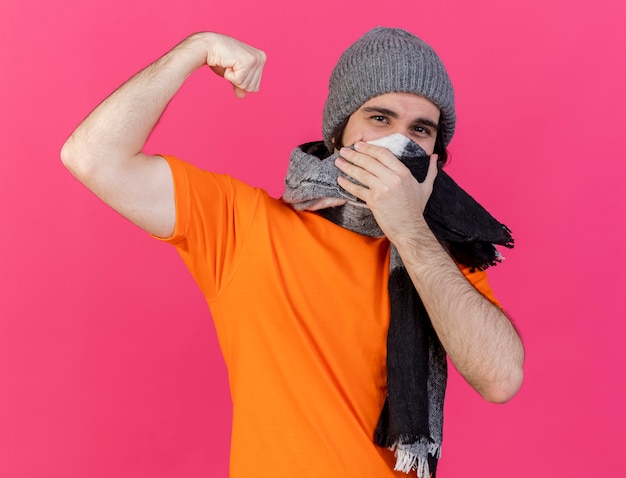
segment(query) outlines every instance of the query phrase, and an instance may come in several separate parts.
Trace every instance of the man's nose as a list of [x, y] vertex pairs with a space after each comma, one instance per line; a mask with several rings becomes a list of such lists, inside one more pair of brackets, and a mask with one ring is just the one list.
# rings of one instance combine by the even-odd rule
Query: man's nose
[[409, 137], [410, 133], [410, 127], [403, 125], [394, 125], [391, 130], [391, 134], [396, 134], [398, 133], [403, 135], [407, 137]]

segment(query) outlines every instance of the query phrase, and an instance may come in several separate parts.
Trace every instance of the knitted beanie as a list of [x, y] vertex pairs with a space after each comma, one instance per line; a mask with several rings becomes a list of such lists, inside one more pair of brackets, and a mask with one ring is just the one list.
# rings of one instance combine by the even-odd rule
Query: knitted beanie
[[331, 136], [336, 127], [368, 100], [379, 95], [392, 92], [404, 92], [413, 93], [428, 99], [440, 109], [440, 121], [443, 141], [446, 146], [450, 143], [455, 129], [456, 117], [454, 105], [454, 93], [450, 79], [440, 58], [428, 44], [405, 30], [385, 27], [378, 27], [368, 32], [348, 48], [341, 56], [330, 77], [329, 92], [324, 108], [323, 121], [323, 135], [326, 146], [332, 151], [333, 147]]

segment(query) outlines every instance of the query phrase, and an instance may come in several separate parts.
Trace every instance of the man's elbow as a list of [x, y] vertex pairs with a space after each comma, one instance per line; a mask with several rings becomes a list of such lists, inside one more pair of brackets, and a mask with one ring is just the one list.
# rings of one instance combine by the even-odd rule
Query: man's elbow
[[481, 392], [481, 396], [490, 403], [501, 404], [508, 402], [515, 396], [520, 389], [523, 382], [524, 373], [521, 367], [519, 369], [507, 375], [506, 379], [499, 380], [485, 390]]
[[60, 158], [64, 166], [73, 173], [78, 169], [79, 162], [78, 159], [79, 157], [77, 152], [77, 148], [73, 139], [73, 137], [69, 137], [62, 147], [60, 153]]
[[75, 138], [72, 135], [63, 145], [60, 152], [60, 158], [64, 166], [78, 179], [82, 182], [88, 181], [95, 173], [94, 169], [97, 163], [93, 160], [90, 160], [84, 149], [80, 146]]

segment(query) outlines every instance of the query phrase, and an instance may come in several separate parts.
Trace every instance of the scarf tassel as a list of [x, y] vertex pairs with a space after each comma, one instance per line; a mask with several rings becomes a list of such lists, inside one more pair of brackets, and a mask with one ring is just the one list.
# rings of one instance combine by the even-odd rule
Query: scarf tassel
[[418, 478], [428, 478], [430, 474], [428, 455], [430, 455], [437, 459], [441, 457], [441, 446], [435, 443], [429, 443], [419, 442], [420, 451], [426, 448], [427, 454], [425, 455], [416, 451], [416, 444], [404, 444], [396, 442], [389, 449], [396, 452], [394, 454], [396, 461], [394, 471], [399, 471], [407, 474], [415, 470]]

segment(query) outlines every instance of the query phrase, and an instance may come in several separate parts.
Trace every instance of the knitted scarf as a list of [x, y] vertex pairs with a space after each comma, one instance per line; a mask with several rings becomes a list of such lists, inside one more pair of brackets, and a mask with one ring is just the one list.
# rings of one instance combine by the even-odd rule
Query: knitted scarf
[[[391, 313], [387, 339], [387, 397], [380, 415], [374, 438], [375, 444], [395, 450], [396, 461], [395, 470], [407, 473], [415, 469], [419, 478], [435, 477], [437, 463], [441, 452], [444, 398], [447, 379], [447, 362], [445, 352], [433, 328], [424, 306], [408, 274], [396, 249], [392, 245], [388, 286], [391, 308]], [[502, 260], [494, 244], [513, 247], [509, 229], [494, 218], [440, 169], [435, 180], [433, 191], [424, 212], [424, 218], [438, 240], [456, 262], [473, 268], [484, 269]], [[374, 237], [383, 235], [371, 212], [364, 203], [342, 189], [337, 182], [338, 175], [344, 175], [334, 165], [337, 154], [330, 155], [322, 142], [304, 144], [292, 152], [285, 182], [284, 200], [298, 210], [319, 209], [318, 213], [335, 223], [355, 232]], [[429, 162], [428, 156], [418, 145], [402, 135], [397, 134], [371, 142], [387, 148], [407, 166], [418, 181], [424, 181]], [[347, 203], [340, 206], [324, 208], [325, 198], [346, 199]]]

